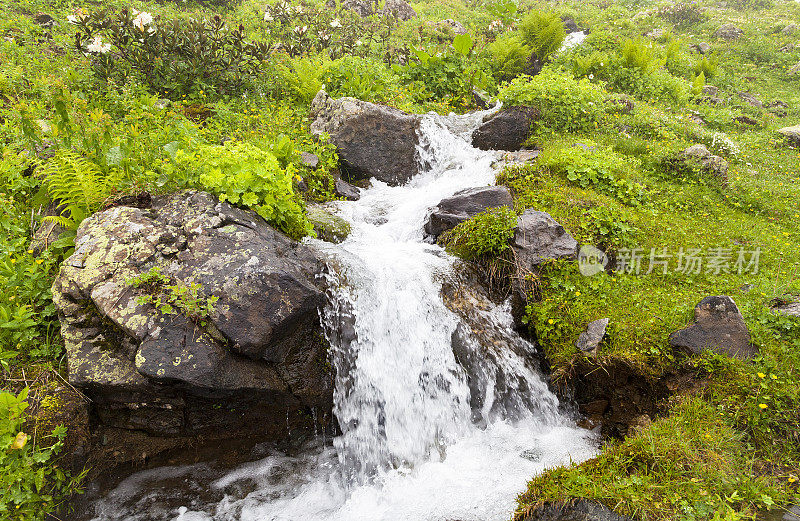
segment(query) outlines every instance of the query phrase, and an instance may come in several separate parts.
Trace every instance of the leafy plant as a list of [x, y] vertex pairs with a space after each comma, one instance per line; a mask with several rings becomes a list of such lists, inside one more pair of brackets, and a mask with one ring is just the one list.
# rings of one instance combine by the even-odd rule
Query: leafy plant
[[174, 164], [170, 168], [172, 180], [182, 187], [191, 187], [208, 191], [218, 196], [221, 200], [253, 209], [269, 223], [292, 237], [297, 238], [313, 234], [313, 228], [306, 216], [303, 202], [294, 191], [292, 181], [297, 169], [291, 164], [283, 169], [274, 154], [260, 149], [250, 144], [231, 141], [222, 146], [214, 145], [200, 145], [193, 151], [177, 150]]
[[633, 248], [636, 230], [635, 226], [621, 218], [619, 214], [615, 212], [610, 208], [605, 206], [596, 206], [589, 209], [584, 215], [581, 225], [581, 231], [592, 238], [592, 242], [606, 252], [624, 247]]
[[517, 220], [517, 216], [512, 209], [504, 207], [485, 210], [472, 218], [459, 224], [454, 228], [443, 234], [440, 240], [449, 252], [467, 260], [471, 260], [486, 256], [497, 256], [510, 248], [510, 242], [514, 235]]
[[510, 80], [523, 73], [527, 65], [531, 52], [530, 48], [523, 44], [519, 37], [513, 34], [507, 33], [497, 39], [487, 47], [492, 59], [491, 65], [494, 76], [499, 80], [504, 81]]
[[77, 486], [80, 477], [73, 479], [61, 469], [54, 465], [56, 456], [63, 447], [67, 429], [62, 426], [57, 427], [46, 437], [54, 441], [48, 446], [43, 446], [42, 440], [33, 439], [22, 430], [26, 420], [25, 411], [27, 407], [28, 388], [16, 395], [0, 390], [0, 514], [4, 519], [42, 521], [49, 517], [47, 513], [61, 503], [71, 494], [78, 491]]
[[137, 304], [151, 304], [160, 312], [166, 314], [174, 314], [179, 312], [202, 325], [205, 325], [204, 319], [214, 311], [214, 305], [218, 299], [218, 296], [201, 297], [199, 293], [201, 289], [201, 285], [197, 283], [186, 284], [181, 282], [172, 283], [171, 279], [162, 273], [159, 267], [155, 266], [148, 271], [127, 281], [128, 285], [144, 291], [144, 295], [137, 297]]
[[547, 12], [535, 10], [521, 21], [519, 29], [523, 43], [533, 50], [533, 51], [540, 60], [545, 61], [553, 54], [560, 49], [566, 36], [566, 34], [563, 22], [557, 14], [553, 12]]
[[712, 54], [711, 55], [702, 57], [695, 66], [694, 71], [696, 75], [703, 74], [705, 79], [709, 79], [714, 77], [717, 74], [719, 62], [717, 55]]

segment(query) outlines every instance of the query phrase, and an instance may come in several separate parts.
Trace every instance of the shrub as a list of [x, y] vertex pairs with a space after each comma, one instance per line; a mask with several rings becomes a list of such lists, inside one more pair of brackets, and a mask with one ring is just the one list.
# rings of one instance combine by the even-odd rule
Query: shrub
[[659, 9], [656, 13], [657, 15], [678, 27], [685, 28], [704, 21], [706, 17], [705, 10], [698, 5], [695, 1], [690, 2], [679, 2], [667, 5]]
[[619, 214], [605, 206], [595, 206], [586, 211], [582, 218], [581, 225], [581, 232], [592, 238], [592, 242], [607, 253], [612, 250], [618, 250], [626, 247], [630, 248], [634, 246], [636, 228], [630, 223], [620, 218]]
[[703, 74], [705, 80], [712, 78], [717, 74], [718, 68], [718, 56], [711, 54], [713, 55], [702, 57], [695, 66], [694, 69], [696, 75]]
[[367, 101], [385, 101], [389, 98], [392, 91], [399, 87], [399, 79], [381, 60], [370, 58], [363, 58], [356, 56], [345, 56], [330, 63], [324, 74], [324, 83], [328, 92], [335, 97], [350, 96]]
[[623, 42], [621, 50], [622, 64], [625, 68], [637, 69], [643, 73], [647, 74], [662, 66], [664, 63], [658, 56], [652, 44], [639, 39], [635, 40], [630, 39]]
[[79, 28], [74, 40], [76, 48], [90, 57], [95, 76], [102, 80], [114, 79], [123, 84], [133, 74], [155, 93], [166, 93], [171, 97], [193, 94], [202, 90], [222, 94], [238, 94], [248, 86], [251, 78], [269, 55], [270, 47], [267, 43], [247, 41], [243, 26], [231, 28], [216, 14], [212, 19], [166, 20], [154, 18], [150, 13], [124, 9], [117, 16], [107, 9], [70, 19]]
[[54, 465], [54, 459], [63, 446], [67, 430], [62, 426], [56, 427], [50, 434], [44, 437], [55, 441], [48, 447], [44, 447], [40, 440], [34, 440], [22, 430], [26, 420], [25, 410], [28, 406], [27, 399], [28, 392], [27, 388], [17, 396], [5, 391], [0, 391], [0, 515], [3, 519], [41, 521], [49, 517], [48, 512], [53, 510], [71, 494], [76, 491], [78, 479], [73, 480], [62, 470]]
[[533, 105], [541, 110], [544, 124], [552, 130], [557, 131], [578, 132], [587, 130], [596, 126], [603, 112], [604, 95], [602, 89], [585, 79], [577, 80], [569, 73], [547, 67], [536, 77], [522, 76], [515, 79], [500, 90], [498, 97], [507, 106]]
[[461, 223], [443, 235], [440, 240], [449, 252], [467, 260], [474, 260], [482, 257], [499, 255], [510, 248], [510, 242], [514, 235], [517, 220], [517, 216], [511, 208], [501, 207], [486, 210], [468, 220]]
[[230, 141], [223, 146], [202, 145], [191, 151], [180, 150], [176, 152], [171, 174], [174, 182], [179, 186], [196, 188], [214, 193], [223, 201], [251, 208], [272, 225], [294, 238], [313, 234], [313, 228], [306, 217], [304, 205], [293, 189], [293, 175], [296, 169], [290, 164], [284, 170], [275, 155], [249, 144]]
[[520, 31], [524, 44], [531, 48], [536, 55], [542, 60], [546, 60], [554, 53], [560, 49], [566, 36], [565, 28], [561, 19], [556, 13], [535, 10], [520, 23]]
[[499, 38], [487, 47], [492, 59], [492, 70], [495, 77], [501, 81], [508, 81], [521, 74], [525, 71], [531, 52], [531, 50], [515, 35], [507, 33]]

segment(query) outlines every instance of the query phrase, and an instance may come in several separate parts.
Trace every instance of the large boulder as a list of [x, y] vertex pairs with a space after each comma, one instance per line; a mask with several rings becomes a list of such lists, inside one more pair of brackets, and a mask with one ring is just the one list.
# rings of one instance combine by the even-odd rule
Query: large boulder
[[532, 127], [540, 118], [540, 112], [533, 107], [519, 106], [500, 110], [500, 111], [487, 117], [481, 126], [472, 133], [472, 146], [484, 150], [503, 150], [512, 151], [519, 150], [531, 135]]
[[796, 146], [800, 146], [800, 124], [793, 126], [789, 127], [785, 127], [777, 130], [778, 133], [786, 137], [789, 143]]
[[[274, 230], [254, 212], [235, 208], [205, 192], [187, 191], [153, 200], [151, 208], [120, 206], [102, 211], [85, 220], [77, 231], [74, 254], [64, 261], [52, 289], [66, 347], [69, 381], [92, 400], [93, 414], [102, 426], [150, 433], [156, 436], [189, 436], [236, 437], [251, 434], [264, 437], [287, 436], [287, 427], [307, 424], [310, 410], [330, 411], [332, 399], [332, 376], [326, 366], [327, 348], [316, 311], [325, 301], [324, 288], [319, 287], [316, 277], [324, 268], [311, 249]], [[201, 304], [211, 297], [218, 297], [208, 314], [192, 297], [190, 288], [194, 288]], [[187, 295], [182, 306], [174, 302], [182, 291]], [[152, 279], [144, 284], [133, 281], [143, 275]]]
[[315, 119], [311, 125], [311, 132], [316, 135], [329, 134], [338, 151], [343, 175], [349, 181], [374, 178], [394, 186], [403, 184], [419, 172], [418, 156], [416, 148], [419, 142], [418, 131], [421, 118], [390, 107], [371, 103], [348, 97], [333, 99], [322, 89], [315, 97], [310, 111]]
[[710, 152], [704, 144], [696, 144], [685, 149], [677, 154], [673, 161], [673, 165], [679, 170], [696, 170], [719, 181], [723, 186], [727, 186], [728, 182], [728, 163], [724, 158], [715, 155]]
[[540, 264], [550, 259], [573, 259], [577, 258], [578, 243], [568, 232], [547, 213], [528, 208], [518, 219], [512, 246], [517, 265], [520, 269], [531, 272], [535, 270]]
[[463, 190], [452, 196], [444, 199], [434, 208], [425, 226], [425, 232], [429, 235], [436, 237], [448, 230], [489, 208], [508, 207], [513, 209], [513, 199], [509, 190], [504, 186], [490, 186]]
[[759, 350], [750, 343], [750, 334], [742, 316], [732, 298], [724, 295], [705, 297], [694, 309], [695, 323], [670, 335], [669, 342], [672, 347], [698, 354], [707, 349], [736, 358], [747, 359], [753, 358]]
[[735, 40], [743, 35], [743, 31], [733, 24], [729, 23], [721, 26], [714, 32], [714, 37], [726, 40]]
[[398, 19], [404, 21], [410, 20], [416, 17], [418, 15], [411, 6], [404, 0], [387, 0], [383, 12], [385, 13], [394, 15]]

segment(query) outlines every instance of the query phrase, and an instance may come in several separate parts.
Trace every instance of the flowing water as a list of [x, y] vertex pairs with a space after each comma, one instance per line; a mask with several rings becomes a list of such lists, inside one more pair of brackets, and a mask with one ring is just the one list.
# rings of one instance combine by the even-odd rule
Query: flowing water
[[442, 300], [442, 286], [454, 278], [454, 261], [437, 246], [423, 241], [423, 225], [431, 206], [460, 190], [494, 183], [493, 156], [468, 145], [470, 134], [486, 112], [460, 116], [425, 115], [420, 130], [419, 159], [425, 171], [403, 186], [393, 188], [375, 180], [359, 201], [336, 203], [337, 213], [352, 223], [352, 234], [340, 245], [311, 241], [331, 262], [329, 306], [320, 313], [330, 341], [336, 380], [333, 409], [343, 433], [328, 443], [320, 437], [291, 457], [271, 449], [258, 460], [224, 473], [205, 465], [155, 469], [135, 474], [94, 505], [97, 520], [252, 521], [381, 521], [486, 521], [507, 519], [527, 479], [549, 467], [586, 459], [596, 453], [596, 439], [560, 412], [558, 403], [529, 355], [535, 348], [514, 333], [508, 308], [484, 302], [474, 307], [470, 320], [450, 310]]

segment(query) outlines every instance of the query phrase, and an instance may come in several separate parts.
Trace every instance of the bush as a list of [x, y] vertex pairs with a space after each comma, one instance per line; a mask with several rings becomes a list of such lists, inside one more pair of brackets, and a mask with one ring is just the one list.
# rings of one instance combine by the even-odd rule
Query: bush
[[493, 74], [499, 81], [508, 81], [523, 73], [527, 66], [531, 51], [516, 35], [507, 33], [499, 38], [487, 47], [492, 59], [492, 68]]
[[223, 146], [203, 145], [192, 151], [176, 151], [172, 174], [173, 180], [178, 186], [195, 188], [207, 191], [219, 196], [220, 200], [251, 208], [272, 225], [296, 239], [313, 233], [313, 228], [306, 217], [304, 205], [293, 189], [293, 175], [296, 169], [290, 164], [284, 170], [275, 155], [249, 144], [230, 141]]
[[446, 247], [447, 251], [467, 260], [474, 260], [482, 257], [499, 255], [510, 248], [510, 242], [514, 235], [517, 220], [517, 216], [511, 208], [501, 207], [486, 210], [468, 220], [461, 223], [441, 236], [440, 240]]
[[79, 52], [87, 54], [91, 58], [93, 72], [98, 79], [105, 81], [112, 79], [124, 84], [132, 74], [156, 94], [166, 93], [173, 98], [202, 91], [227, 95], [240, 94], [250, 83], [251, 78], [269, 55], [270, 47], [267, 43], [248, 41], [242, 26], [231, 28], [217, 14], [210, 20], [195, 18], [187, 20], [162, 20], [147, 13], [125, 8], [117, 16], [108, 9], [70, 18], [78, 28], [74, 43]]
[[506, 106], [516, 106], [531, 105], [541, 110], [544, 124], [554, 131], [578, 132], [587, 130], [595, 127], [603, 113], [604, 94], [600, 88], [585, 79], [577, 80], [569, 73], [547, 67], [536, 77], [522, 76], [515, 79], [500, 90], [498, 97]]
[[556, 13], [540, 11], [537, 10], [528, 15], [520, 24], [520, 31], [523, 43], [533, 50], [537, 57], [544, 61], [548, 59], [551, 55], [560, 49], [566, 36], [565, 28], [561, 19]]

